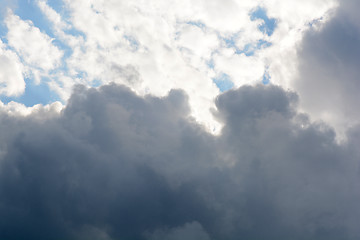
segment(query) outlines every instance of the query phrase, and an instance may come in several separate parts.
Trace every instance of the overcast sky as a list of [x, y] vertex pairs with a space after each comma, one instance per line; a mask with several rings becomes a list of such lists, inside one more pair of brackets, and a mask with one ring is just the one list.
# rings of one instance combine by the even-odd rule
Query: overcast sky
[[360, 100], [360, 18], [358, 12], [360, 2], [356, 0], [194, 0], [0, 0], [0, 239], [9, 240], [31, 239], [42, 240], [258, 240], [358, 240], [360, 236], [360, 113], [358, 107]]

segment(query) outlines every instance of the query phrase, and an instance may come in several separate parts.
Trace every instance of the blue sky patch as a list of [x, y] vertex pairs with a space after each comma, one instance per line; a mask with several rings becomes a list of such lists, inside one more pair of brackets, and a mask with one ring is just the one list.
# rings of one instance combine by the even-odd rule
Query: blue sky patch
[[[6, 24], [1, 23], [0, 26], [0, 37], [2, 42], [7, 43], [7, 40], [5, 38], [6, 32], [7, 34], [7, 29], [5, 25]], [[1, 18], [0, 21], [2, 20]]]
[[130, 46], [131, 47], [133, 51], [137, 51], [139, 48], [140, 44], [135, 37], [134, 37], [130, 35], [124, 35], [123, 37], [129, 42]]
[[227, 48], [234, 48], [236, 54], [244, 54], [247, 56], [253, 56], [257, 50], [264, 48], [270, 47], [272, 45], [270, 42], [263, 40], [259, 40], [253, 43], [246, 44], [244, 48], [242, 49], [238, 48], [236, 45], [236, 39], [238, 38], [238, 34], [235, 34], [227, 38], [223, 38], [223, 40]]
[[206, 62], [207, 66], [211, 69], [214, 69], [215, 66], [214, 61], [215, 60], [211, 59], [210, 60]]
[[15, 10], [14, 8], [14, 13], [19, 16], [22, 20], [28, 20], [32, 21], [34, 26], [38, 28], [43, 32], [44, 32], [51, 37], [54, 37], [53, 32], [51, 28], [51, 23], [49, 22], [36, 3], [36, 1], [20, 0], [18, 2], [18, 6]]
[[62, 16], [64, 13], [64, 6], [63, 1], [59, 0], [47, 0], [46, 3], [57, 12], [61, 14]]
[[92, 79], [91, 86], [92, 87], [100, 87], [102, 85], [102, 81], [98, 79], [94, 79], [93, 81]]
[[270, 83], [271, 77], [269, 73], [268, 74], [268, 70], [267, 68], [263, 76], [262, 82], [264, 85], [268, 85]]
[[203, 23], [199, 21], [190, 21], [185, 23], [188, 23], [186, 24], [192, 25], [198, 27], [202, 29], [206, 28], [206, 25]]
[[224, 37], [223, 40], [226, 46], [226, 47], [231, 48], [235, 48], [237, 49], [236, 43], [236, 39], [239, 37], [239, 33], [235, 33], [237, 34], [234, 34], [228, 37]]
[[224, 73], [220, 73], [218, 77], [214, 78], [213, 81], [217, 86], [221, 92], [224, 92], [233, 88], [234, 87], [234, 83], [231, 81], [230, 76]]
[[0, 100], [5, 104], [10, 102], [13, 101], [19, 102], [23, 104], [28, 107], [31, 107], [37, 104], [41, 104], [45, 105], [56, 101], [61, 101], [60, 97], [55, 93], [51, 91], [47, 83], [44, 82], [38, 85], [34, 84], [30, 79], [30, 82], [27, 78], [26, 88], [24, 94], [18, 97], [8, 97], [1, 95], [0, 96]]
[[260, 7], [258, 8], [250, 14], [250, 17], [252, 21], [259, 19], [263, 20], [264, 22], [259, 26], [259, 30], [264, 33], [270, 36], [272, 35], [276, 27], [276, 19], [268, 17], [265, 9]]
[[253, 56], [257, 50], [269, 47], [272, 45], [271, 43], [264, 40], [260, 40], [253, 44], [247, 44], [244, 48], [243, 50], [237, 51], [237, 54], [243, 53], [247, 56]]

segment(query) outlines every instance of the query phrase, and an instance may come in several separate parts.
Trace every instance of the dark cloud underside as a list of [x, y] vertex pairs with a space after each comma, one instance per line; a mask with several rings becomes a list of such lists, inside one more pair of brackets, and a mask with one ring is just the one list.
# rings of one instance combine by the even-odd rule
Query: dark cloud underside
[[225, 125], [220, 137], [209, 134], [189, 116], [187, 98], [182, 91], [171, 91], [167, 97], [159, 98], [148, 96], [140, 98], [124, 86], [110, 85], [95, 89], [77, 88], [63, 112], [58, 117], [44, 118], [47, 113], [38, 113], [22, 118], [0, 114], [0, 239], [8, 240], [23, 239], [119, 239], [180, 240], [261, 239], [326, 240], [359, 239], [360, 233], [357, 224], [360, 219], [360, 197], [358, 135], [355, 130], [346, 145], [335, 144], [333, 131], [323, 124], [310, 124], [306, 116], [298, 114], [294, 110], [297, 100], [296, 95], [273, 86], [244, 87], [229, 91], [219, 96], [216, 102], [218, 110], [215, 114]]

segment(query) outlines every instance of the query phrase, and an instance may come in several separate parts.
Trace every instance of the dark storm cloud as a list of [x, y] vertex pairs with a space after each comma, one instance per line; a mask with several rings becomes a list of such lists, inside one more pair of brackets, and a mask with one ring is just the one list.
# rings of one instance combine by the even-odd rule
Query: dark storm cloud
[[95, 89], [77, 88], [64, 111], [58, 116], [45, 119], [46, 113], [39, 113], [23, 118], [0, 115], [0, 158], [0, 239], [125, 239], [172, 240], [187, 239], [191, 240], [244, 239], [338, 239], [358, 239], [360, 235], [357, 224], [360, 219], [359, 153], [357, 149], [360, 134], [354, 129], [347, 145], [336, 145], [332, 130], [321, 124], [315, 125], [309, 123], [306, 116], [297, 114], [294, 110], [297, 100], [296, 95], [273, 86], [244, 87], [220, 95], [216, 102], [218, 109], [216, 116], [224, 122], [225, 126], [220, 136], [212, 136], [190, 118], [187, 98], [182, 91], [171, 91], [166, 98], [139, 97], [125, 87], [110, 85]]
[[301, 98], [301, 104], [314, 115], [323, 116], [330, 115], [342, 124], [357, 123], [360, 115], [357, 104], [360, 100], [358, 90], [360, 87], [360, 71], [359, 67], [360, 63], [360, 18], [358, 12], [360, 6], [360, 2], [356, 0], [345, 0], [339, 2], [339, 6], [329, 21], [319, 30], [313, 29], [306, 34], [302, 44], [302, 48], [299, 52], [300, 62], [300, 75], [298, 80], [295, 84], [295, 88]]

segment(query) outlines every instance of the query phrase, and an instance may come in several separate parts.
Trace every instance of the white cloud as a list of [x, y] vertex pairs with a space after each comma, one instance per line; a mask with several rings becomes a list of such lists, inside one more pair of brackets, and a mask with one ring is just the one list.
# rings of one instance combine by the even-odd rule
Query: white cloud
[[[114, 81], [131, 87], [141, 94], [150, 93], [160, 96], [165, 95], [170, 89], [181, 88], [189, 94], [193, 113], [197, 120], [203, 123], [212, 129], [218, 125], [210, 113], [210, 108], [214, 107], [213, 100], [219, 91], [211, 79], [217, 74], [209, 66], [213, 53], [218, 51], [221, 39], [229, 36], [234, 32], [242, 31], [244, 36], [254, 32], [259, 38], [255, 23], [250, 20], [249, 11], [256, 6], [256, 2], [239, 2], [228, 1], [219, 5], [219, 1], [194, 3], [189, 1], [154, 1], [150, 2], [134, 1], [130, 2], [120, 1], [82, 1], [66, 1], [70, 16], [69, 21], [77, 30], [85, 34], [87, 40], [78, 48], [74, 48], [73, 53], [66, 61], [71, 77], [77, 77], [80, 73], [85, 73], [84, 77], [89, 84], [95, 81], [106, 83]], [[124, 70], [128, 65], [136, 71], [137, 81], [129, 81], [128, 76], [119, 70]], [[250, 41], [248, 36], [244, 41]], [[221, 6], [220, 10], [217, 6]]]
[[[219, 129], [219, 124], [213, 119], [210, 109], [214, 107], [213, 99], [219, 94], [219, 90], [213, 82], [213, 78], [222, 74], [227, 74], [236, 86], [259, 83], [265, 72], [271, 76], [271, 83], [290, 88], [297, 73], [297, 50], [304, 34], [314, 20], [323, 18], [336, 4], [334, 0], [306, 1], [302, 2], [273, 0], [269, 1], [239, 1], [229, 0], [193, 1], [185, 0], [125, 1], [65, 0], [63, 12], [57, 12], [44, 0], [38, 0], [37, 5], [52, 25], [52, 31], [57, 40], [68, 46], [67, 54], [61, 62], [63, 52], [53, 44], [52, 39], [28, 21], [24, 21], [12, 13], [5, 19], [9, 29], [8, 37], [9, 43], [32, 69], [26, 69], [39, 81], [44, 71], [57, 70], [51, 75], [50, 86], [66, 101], [74, 84], [81, 83], [91, 87], [114, 82], [124, 84], [141, 94], [150, 93], [159, 96], [165, 96], [171, 89], [178, 88], [185, 90], [189, 96], [193, 116], [210, 129]], [[270, 18], [276, 19], [276, 29], [270, 37], [258, 29], [260, 24], [264, 24], [264, 20], [252, 20], [250, 14], [260, 6], [265, 10]], [[252, 57], [240, 53], [245, 48], [253, 49]], [[32, 39], [25, 41], [25, 34]], [[266, 42], [261, 48], [259, 42]]]
[[23, 76], [23, 72], [24, 68], [17, 55], [12, 51], [8, 49], [4, 43], [0, 40], [0, 95], [13, 96], [17, 96], [23, 93], [25, 89], [25, 82]]
[[6, 36], [9, 46], [12, 47], [29, 67], [41, 70], [45, 73], [58, 67], [62, 64], [61, 61], [63, 54], [62, 50], [61, 50], [53, 44], [53, 39], [49, 37], [46, 33], [40, 31], [40, 29], [34, 26], [32, 22], [28, 20], [26, 21], [23, 20], [18, 16], [14, 14], [9, 10], [5, 21], [8, 31]]
[[285, 1], [281, 0], [268, 0], [266, 1], [262, 1], [263, 6], [265, 6], [268, 11], [268, 15], [274, 18], [279, 19], [280, 23], [286, 25], [289, 29], [303, 27], [314, 20], [324, 17], [324, 14], [338, 5], [338, 0], [316, 0], [318, 1], [308, 0], [299, 1], [295, 0], [289, 0]]
[[[86, 40], [82, 48], [77, 48], [67, 62], [74, 76], [82, 72], [86, 73], [87, 81], [99, 80], [103, 83], [114, 81], [130, 86], [140, 93], [150, 93], [161, 96], [165, 94], [172, 88], [183, 88], [189, 95], [193, 113], [197, 120], [206, 124], [211, 128], [215, 124], [208, 109], [213, 107], [212, 101], [219, 92], [211, 79], [222, 72], [228, 74], [236, 86], [258, 83], [267, 69], [273, 83], [289, 86], [296, 73], [296, 50], [308, 23], [325, 15], [334, 5], [333, 1], [325, 1], [317, 2], [307, 1], [303, 4], [283, 1], [264, 2], [260, 1], [199, 1], [195, 2], [185, 1], [153, 1], [149, 2], [137, 1], [65, 1], [70, 14], [69, 20], [76, 29], [85, 34]], [[258, 29], [259, 21], [252, 21], [249, 14], [258, 6], [263, 6], [270, 17], [276, 18], [277, 22], [275, 33], [269, 37]], [[268, 49], [256, 50], [254, 57], [237, 54], [235, 47], [241, 50], [248, 44], [256, 46], [259, 40], [272, 44]], [[132, 66], [137, 72], [138, 80], [137, 84], [126, 79], [126, 74], [119, 74], [119, 70], [126, 66]], [[224, 41], [233, 41], [233, 45], [228, 46]], [[291, 12], [295, 3], [297, 7], [295, 12]], [[209, 66], [214, 63], [214, 68]]]
[[226, 49], [225, 51], [215, 56], [214, 60], [216, 68], [218, 71], [226, 73], [230, 76], [234, 83], [237, 87], [248, 84], [256, 84], [260, 82], [265, 71], [265, 66], [259, 57], [255, 56], [247, 56], [244, 54], [234, 54], [233, 51]]
[[70, 26], [64, 22], [60, 14], [58, 13], [52, 8], [48, 5], [46, 0], [38, 0], [37, 3], [40, 9], [45, 15], [52, 24], [53, 24], [56, 31], [57, 32], [70, 28]]
[[[5, 104], [0, 101], [0, 114], [3, 114], [11, 116], [19, 117], [23, 117], [31, 115], [39, 115], [39, 119], [43, 119], [45, 120], [50, 117], [57, 116], [64, 107], [64, 105], [59, 102], [54, 102], [50, 104], [45, 105], [39, 104], [37, 104], [31, 107], [28, 107], [23, 104], [14, 101], [8, 102], [10, 103]], [[46, 112], [46, 115], [41, 114]]]

